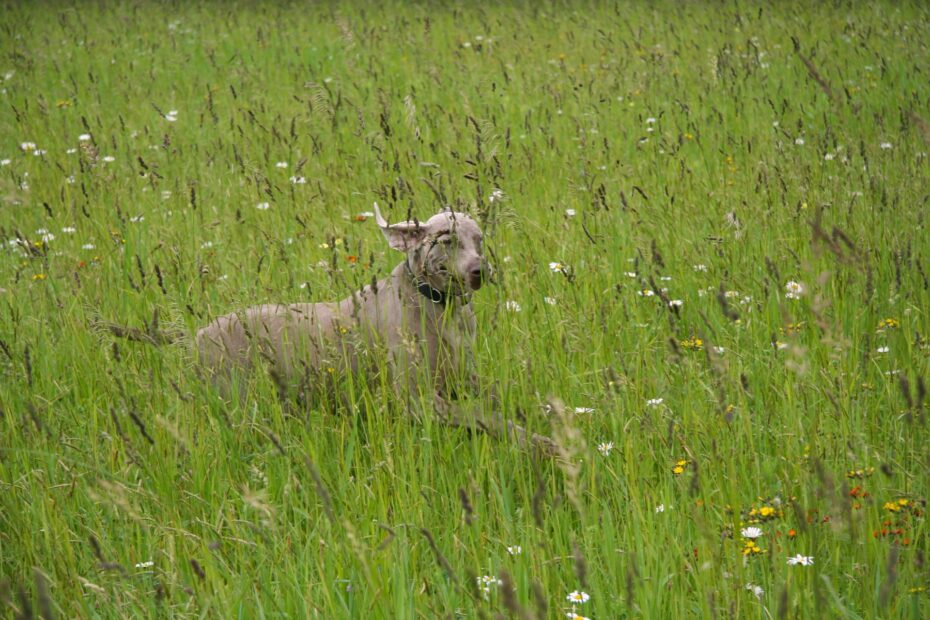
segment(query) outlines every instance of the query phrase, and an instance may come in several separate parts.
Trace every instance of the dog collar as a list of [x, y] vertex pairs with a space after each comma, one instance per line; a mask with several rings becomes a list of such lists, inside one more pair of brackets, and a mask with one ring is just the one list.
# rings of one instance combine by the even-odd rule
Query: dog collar
[[448, 296], [445, 292], [435, 289], [425, 282], [421, 282], [413, 272], [408, 261], [405, 261], [405, 270], [413, 282], [416, 287], [418, 292], [432, 302], [432, 303], [446, 307], [448, 303]]

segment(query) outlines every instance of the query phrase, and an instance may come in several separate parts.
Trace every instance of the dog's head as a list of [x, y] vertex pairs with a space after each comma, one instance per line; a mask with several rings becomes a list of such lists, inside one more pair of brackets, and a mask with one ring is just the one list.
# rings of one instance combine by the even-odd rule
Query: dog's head
[[460, 295], [479, 289], [489, 275], [489, 266], [483, 255], [482, 234], [478, 224], [466, 214], [450, 211], [440, 212], [425, 222], [407, 221], [388, 225], [375, 204], [376, 220], [391, 247], [407, 254], [407, 262], [416, 277], [437, 290], [456, 295]]

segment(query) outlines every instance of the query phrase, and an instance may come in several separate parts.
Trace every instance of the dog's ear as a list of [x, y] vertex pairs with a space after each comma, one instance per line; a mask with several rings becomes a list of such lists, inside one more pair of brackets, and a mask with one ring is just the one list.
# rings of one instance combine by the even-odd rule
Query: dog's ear
[[407, 221], [388, 225], [382, 216], [378, 207], [377, 203], [374, 203], [376, 222], [381, 229], [391, 248], [401, 251], [406, 252], [417, 246], [423, 239], [427, 233], [427, 229], [426, 225], [417, 221]]

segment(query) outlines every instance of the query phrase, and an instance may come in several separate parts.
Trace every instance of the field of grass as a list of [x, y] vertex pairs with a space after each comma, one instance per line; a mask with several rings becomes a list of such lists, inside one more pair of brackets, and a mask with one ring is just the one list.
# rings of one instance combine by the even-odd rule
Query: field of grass
[[[693, 3], [437, 5], [428, 4], [80, 3], [5, 3], [0, 16], [0, 604], [4, 617], [423, 618], [564, 617], [572, 611], [589, 618], [924, 618], [930, 616], [928, 384], [930, 364], [930, 238], [927, 231], [930, 167], [930, 12], [918, 3]], [[92, 327], [98, 319], [142, 328], [154, 319], [189, 334], [215, 316], [258, 303], [333, 300], [388, 272], [399, 260], [366, 214], [376, 200], [392, 221], [454, 205], [482, 222], [497, 282], [477, 292], [479, 376], [499, 391], [502, 413], [560, 441], [566, 456], [549, 460], [500, 441], [406, 416], [388, 394], [365, 390], [368, 415], [295, 410], [278, 400], [268, 377], [259, 379], [247, 403], [226, 408], [199, 375], [188, 347], [128, 343]]]

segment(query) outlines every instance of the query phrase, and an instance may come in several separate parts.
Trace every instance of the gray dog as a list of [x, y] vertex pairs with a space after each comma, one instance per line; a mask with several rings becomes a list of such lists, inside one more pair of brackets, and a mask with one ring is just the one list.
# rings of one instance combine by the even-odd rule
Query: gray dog
[[202, 364], [211, 371], [217, 384], [228, 388], [235, 377], [242, 380], [238, 387], [242, 391], [248, 370], [263, 359], [281, 392], [296, 391], [299, 396], [310, 395], [336, 373], [351, 373], [372, 385], [377, 385], [380, 356], [387, 355], [387, 380], [401, 400], [410, 404], [424, 388], [440, 421], [510, 438], [525, 446], [533, 445], [552, 455], [556, 449], [550, 438], [529, 432], [498, 414], [480, 412], [478, 402], [459, 399], [463, 391], [475, 392], [480, 386], [472, 370], [476, 323], [470, 295], [481, 287], [489, 271], [483, 254], [482, 235], [477, 223], [466, 214], [449, 211], [438, 213], [424, 223], [409, 221], [388, 225], [375, 204], [376, 220], [391, 247], [407, 255], [389, 276], [338, 302], [259, 305], [218, 318], [196, 333], [196, 346]]

